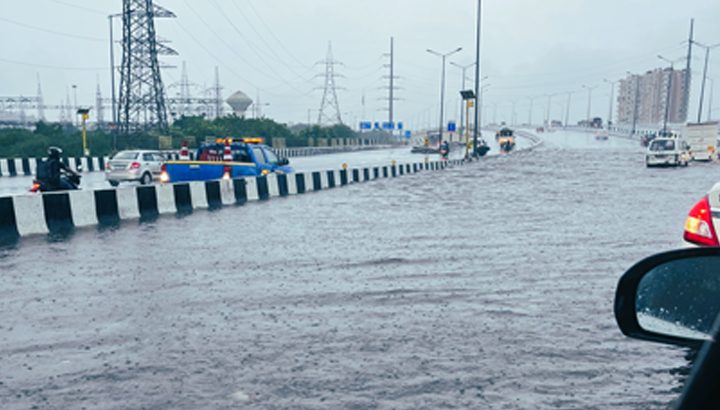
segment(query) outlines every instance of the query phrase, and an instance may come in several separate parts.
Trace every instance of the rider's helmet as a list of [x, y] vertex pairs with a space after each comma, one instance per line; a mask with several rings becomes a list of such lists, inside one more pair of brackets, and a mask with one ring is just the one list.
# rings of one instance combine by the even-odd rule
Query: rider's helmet
[[61, 155], [62, 151], [60, 148], [56, 147], [51, 147], [47, 149], [48, 156], [49, 158], [58, 159], [60, 158], [60, 153]]

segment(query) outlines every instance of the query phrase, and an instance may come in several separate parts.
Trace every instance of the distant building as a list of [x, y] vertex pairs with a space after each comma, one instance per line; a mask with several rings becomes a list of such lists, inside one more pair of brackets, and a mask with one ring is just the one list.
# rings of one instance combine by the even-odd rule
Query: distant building
[[[628, 124], [636, 123], [649, 124], [663, 124], [667, 108], [668, 123], [682, 123], [686, 121], [682, 108], [682, 103], [687, 94], [685, 87], [685, 80], [686, 70], [676, 70], [658, 68], [647, 72], [643, 75], [629, 75], [626, 79], [620, 80], [620, 89], [617, 101], [617, 122]], [[668, 85], [671, 80], [670, 93], [668, 99]]]
[[253, 100], [241, 91], [237, 91], [229, 97], [226, 101], [232, 108], [234, 113], [239, 117], [245, 117], [246, 110], [253, 102]]

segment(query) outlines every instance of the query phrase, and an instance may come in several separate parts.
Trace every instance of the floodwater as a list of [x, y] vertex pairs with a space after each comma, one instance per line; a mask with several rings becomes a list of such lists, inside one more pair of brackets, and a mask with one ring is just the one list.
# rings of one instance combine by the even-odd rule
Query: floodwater
[[0, 401], [2, 409], [552, 409], [668, 409], [679, 396], [688, 365], [685, 349], [628, 339], [619, 332], [612, 315], [616, 281], [634, 262], [650, 254], [679, 247], [687, 210], [716, 182], [719, 164], [695, 164], [683, 169], [645, 169], [643, 153], [637, 142], [620, 139], [597, 141], [585, 134], [560, 132], [541, 136], [547, 142], [535, 149], [487, 158], [468, 165], [235, 207], [144, 221], [123, 221], [119, 227], [81, 229], [62, 235], [28, 237], [0, 248]]

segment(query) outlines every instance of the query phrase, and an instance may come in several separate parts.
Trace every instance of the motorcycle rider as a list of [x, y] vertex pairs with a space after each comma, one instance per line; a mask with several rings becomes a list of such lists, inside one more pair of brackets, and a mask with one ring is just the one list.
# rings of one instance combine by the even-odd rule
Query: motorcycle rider
[[447, 157], [450, 151], [448, 142], [445, 140], [441, 142], [440, 148], [440, 152], [443, 157]]
[[57, 147], [50, 147], [47, 152], [48, 154], [48, 159], [38, 164], [37, 173], [37, 178], [41, 183], [46, 185], [52, 190], [69, 190], [76, 189], [78, 188], [62, 175], [63, 171], [70, 177], [80, 177], [77, 173], [63, 163], [60, 159], [61, 149]]

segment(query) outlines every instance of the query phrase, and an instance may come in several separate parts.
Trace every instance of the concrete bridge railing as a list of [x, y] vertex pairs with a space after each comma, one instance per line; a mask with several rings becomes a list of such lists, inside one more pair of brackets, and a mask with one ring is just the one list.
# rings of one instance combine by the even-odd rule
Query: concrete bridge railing
[[[364, 145], [362, 146], [339, 146], [317, 147], [306, 147], [274, 149], [278, 156], [290, 158], [330, 154], [344, 152], [352, 152], [362, 150], [374, 150], [392, 147], [388, 145]], [[37, 163], [43, 159], [40, 158], [16, 158], [12, 159], [0, 159], [0, 177], [30, 176], [35, 175]], [[101, 157], [63, 158], [63, 162], [75, 171], [82, 170], [82, 172], [96, 172], [105, 170], [105, 165], [110, 158], [102, 156]], [[175, 160], [179, 159], [179, 151], [163, 152], [170, 159]], [[190, 159], [194, 160], [195, 152], [190, 152]]]
[[245, 204], [249, 202], [300, 194], [385, 178], [392, 178], [424, 171], [442, 170], [448, 166], [465, 164], [460, 160], [452, 160], [445, 162], [436, 161], [344, 170], [334, 170], [288, 174], [271, 174], [260, 177], [248, 177], [239, 179], [142, 186], [132, 186], [94, 190], [66, 191], [51, 193], [24, 194], [0, 197], [0, 238], [15, 238], [28, 235], [64, 232], [79, 227], [117, 224], [120, 220], [152, 218], [165, 214], [188, 214], [200, 209], [214, 209]]

